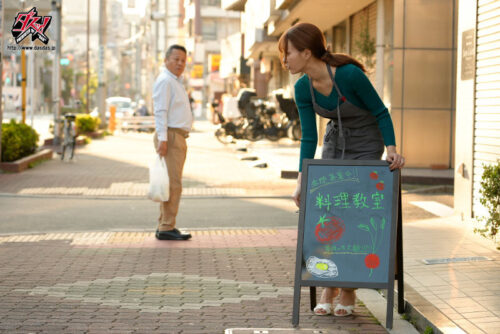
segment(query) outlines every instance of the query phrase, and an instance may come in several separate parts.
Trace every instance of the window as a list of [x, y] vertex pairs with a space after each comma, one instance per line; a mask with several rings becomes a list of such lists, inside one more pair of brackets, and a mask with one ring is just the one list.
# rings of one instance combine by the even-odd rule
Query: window
[[204, 40], [216, 40], [217, 38], [217, 24], [215, 20], [213, 19], [203, 19], [202, 22], [202, 36]]
[[201, 5], [204, 6], [212, 6], [221, 7], [221, 0], [201, 0]]

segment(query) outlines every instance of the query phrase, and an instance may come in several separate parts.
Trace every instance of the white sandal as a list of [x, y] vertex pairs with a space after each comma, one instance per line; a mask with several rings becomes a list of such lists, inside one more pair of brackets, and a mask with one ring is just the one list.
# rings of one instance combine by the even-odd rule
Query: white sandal
[[[317, 315], [322, 316], [331, 314], [332, 303], [321, 303], [319, 304], [317, 304], [313, 311], [315, 315]], [[320, 312], [321, 310], [325, 312]]]
[[[354, 309], [354, 305], [349, 305], [345, 306], [338, 303], [334, 310], [334, 315], [338, 317], [343, 317], [347, 316], [352, 315]], [[339, 311], [342, 310], [346, 312], [345, 314], [338, 314], [337, 312]]]

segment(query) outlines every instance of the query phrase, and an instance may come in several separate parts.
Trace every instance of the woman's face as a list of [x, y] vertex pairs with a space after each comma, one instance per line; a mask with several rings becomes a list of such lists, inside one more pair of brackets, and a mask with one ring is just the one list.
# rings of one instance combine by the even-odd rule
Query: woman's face
[[301, 73], [306, 63], [305, 52], [303, 51], [298, 51], [290, 41], [287, 41], [287, 52], [285, 58], [285, 67], [289, 70], [291, 74]]

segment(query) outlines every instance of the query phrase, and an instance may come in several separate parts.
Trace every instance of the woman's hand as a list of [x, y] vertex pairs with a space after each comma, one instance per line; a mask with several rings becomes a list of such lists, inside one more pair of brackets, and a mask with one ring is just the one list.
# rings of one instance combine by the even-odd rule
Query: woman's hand
[[303, 173], [299, 172], [297, 180], [297, 185], [292, 197], [296, 205], [300, 208], [300, 203], [301, 185], [301, 176], [302, 174]]
[[396, 146], [390, 145], [392, 146], [387, 146], [387, 154], [386, 159], [390, 164], [389, 168], [392, 170], [399, 168], [401, 168], [405, 165], [405, 161], [404, 157], [397, 153]]

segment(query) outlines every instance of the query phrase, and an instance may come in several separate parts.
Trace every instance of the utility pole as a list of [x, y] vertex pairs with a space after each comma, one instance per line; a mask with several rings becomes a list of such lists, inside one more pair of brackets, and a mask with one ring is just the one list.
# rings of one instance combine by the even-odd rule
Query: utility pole
[[89, 97], [90, 85], [90, 66], [89, 62], [90, 42], [90, 0], [87, 0], [87, 36], [86, 63], [86, 81], [87, 85], [86, 94], [86, 111], [88, 115], [90, 112], [90, 101]]
[[169, 24], [168, 16], [169, 10], [168, 8], [169, 4], [169, 0], [164, 0], [165, 4], [164, 5], [164, 32], [165, 36], [164, 43], [164, 47], [163, 54], [168, 49], [169, 45], [169, 31], [168, 22]]
[[21, 83], [21, 106], [22, 120], [22, 124], [26, 124], [26, 80], [27, 82], [26, 75], [26, 54], [25, 49], [21, 50], [21, 78], [22, 76]]
[[101, 127], [106, 129], [106, 77], [105, 55], [106, 47], [106, 23], [107, 18], [106, 11], [106, 0], [100, 0], [99, 27], [99, 39], [98, 62], [98, 105], [99, 113], [101, 121]]
[[61, 44], [61, 0], [52, 0], [53, 19], [54, 19], [56, 26], [56, 31], [55, 35], [56, 47], [53, 63], [52, 86], [52, 98], [54, 118], [54, 138], [53, 145], [60, 145], [60, 129], [59, 125], [60, 117], [60, 66]]
[[142, 95], [141, 79], [142, 61], [142, 46], [143, 40], [146, 35], [140, 24], [135, 25], [136, 29], [136, 34], [142, 31], [141, 37], [138, 37], [135, 41], [135, 80], [134, 84], [136, 91], [136, 98], [145, 99]]
[[34, 125], [34, 114], [37, 100], [36, 97], [35, 90], [34, 86], [36, 77], [35, 72], [35, 55], [33, 50], [30, 50], [28, 54], [28, 83], [29, 89], [30, 111], [30, 124], [32, 128]]
[[[155, 69], [157, 66], [158, 57], [159, 51], [159, 21], [157, 20], [155, 20], [155, 44], [154, 43], [155, 47], [154, 53], [155, 51], [154, 58], [154, 63]], [[159, 10], [159, 5], [158, 1], [160, 0], [158, 0], [155, 3], [156, 14]]]

